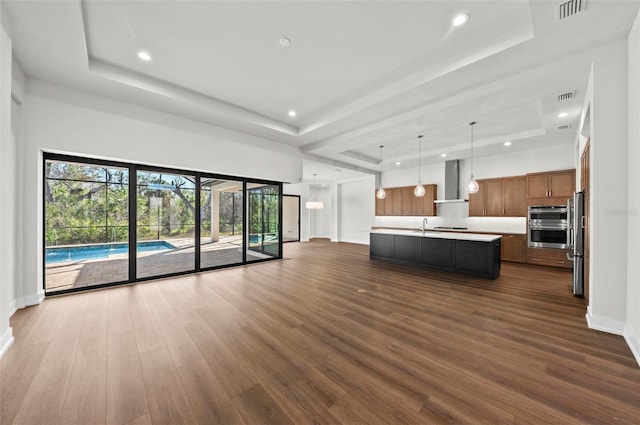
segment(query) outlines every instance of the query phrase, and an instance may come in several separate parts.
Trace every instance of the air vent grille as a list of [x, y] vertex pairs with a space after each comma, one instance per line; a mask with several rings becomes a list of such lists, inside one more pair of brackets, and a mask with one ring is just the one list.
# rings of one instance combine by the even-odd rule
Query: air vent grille
[[563, 20], [586, 10], [586, 0], [571, 0], [564, 2], [559, 5], [559, 10], [558, 19]]
[[571, 91], [573, 92], [569, 92], [563, 93], [557, 96], [557, 100], [558, 102], [562, 102], [570, 100], [576, 95], [576, 91]]
[[557, 126], [557, 129], [560, 130], [565, 130], [571, 128], [571, 124], [563, 124], [565, 125], [561, 125]]

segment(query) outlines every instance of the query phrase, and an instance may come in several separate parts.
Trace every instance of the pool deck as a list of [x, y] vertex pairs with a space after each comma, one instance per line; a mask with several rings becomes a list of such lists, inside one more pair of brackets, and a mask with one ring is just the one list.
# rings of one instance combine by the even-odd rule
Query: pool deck
[[[115, 254], [106, 259], [87, 260], [70, 263], [54, 263], [46, 268], [46, 291], [54, 291], [88, 287], [100, 284], [125, 281], [128, 279], [128, 263], [127, 254]], [[194, 269], [194, 252], [193, 239], [167, 239], [165, 240], [178, 248], [176, 250], [143, 252], [138, 255], [137, 270], [138, 278], [157, 276]], [[211, 267], [238, 263], [242, 262], [242, 235], [221, 237], [219, 242], [201, 241], [201, 267]], [[263, 258], [257, 253], [248, 253], [246, 258], [250, 260]]]

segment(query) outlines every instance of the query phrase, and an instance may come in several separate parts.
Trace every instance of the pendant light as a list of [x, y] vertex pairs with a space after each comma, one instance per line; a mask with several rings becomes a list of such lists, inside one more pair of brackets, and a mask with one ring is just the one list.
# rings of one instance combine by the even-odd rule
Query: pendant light
[[[310, 210], [315, 209], [323, 209], [323, 202], [321, 201], [313, 201], [313, 193], [310, 186], [310, 200], [305, 203], [305, 208]], [[314, 178], [314, 187], [316, 184], [316, 175], [318, 174], [313, 174]]]
[[423, 197], [425, 194], [425, 189], [421, 182], [421, 140], [423, 136], [424, 135], [419, 135], [418, 137], [419, 153], [418, 162], [418, 166], [419, 176], [418, 185], [415, 186], [414, 191], [414, 196], [417, 197]]
[[475, 180], [473, 172], [473, 159], [474, 155], [473, 148], [473, 127], [477, 122], [473, 121], [469, 123], [471, 130], [471, 170], [470, 179], [467, 185], [468, 192], [471, 194], [476, 194], [479, 190], [479, 186], [477, 181]]
[[381, 200], [385, 199], [386, 195], [386, 193], [382, 185], [382, 150], [384, 146], [382, 145], [378, 147], [380, 147], [380, 172], [379, 187], [376, 193], [376, 198], [380, 200]]

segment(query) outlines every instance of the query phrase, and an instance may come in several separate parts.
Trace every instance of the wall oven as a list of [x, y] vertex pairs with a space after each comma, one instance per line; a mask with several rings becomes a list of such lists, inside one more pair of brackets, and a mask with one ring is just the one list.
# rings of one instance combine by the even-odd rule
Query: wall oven
[[528, 210], [528, 246], [534, 248], [547, 248], [566, 249], [570, 247], [571, 231], [571, 227], [569, 221], [569, 209], [566, 204], [561, 206], [530, 206]]

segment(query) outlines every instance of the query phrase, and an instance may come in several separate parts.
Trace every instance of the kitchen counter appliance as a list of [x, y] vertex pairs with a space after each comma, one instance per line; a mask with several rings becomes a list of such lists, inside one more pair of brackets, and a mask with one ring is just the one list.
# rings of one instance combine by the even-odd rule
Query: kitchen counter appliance
[[560, 206], [530, 206], [528, 209], [528, 246], [534, 248], [543, 248], [566, 249], [570, 247], [570, 236], [569, 209], [568, 205], [562, 205]]

